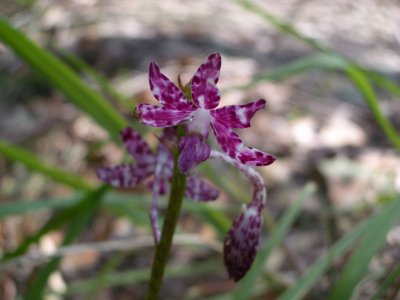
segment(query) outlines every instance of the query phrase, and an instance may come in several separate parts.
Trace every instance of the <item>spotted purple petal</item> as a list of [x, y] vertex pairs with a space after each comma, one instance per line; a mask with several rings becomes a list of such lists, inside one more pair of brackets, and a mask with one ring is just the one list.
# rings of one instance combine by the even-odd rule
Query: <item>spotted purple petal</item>
[[222, 123], [228, 127], [233, 128], [243, 128], [250, 127], [250, 122], [255, 113], [259, 110], [265, 108], [265, 100], [261, 99], [244, 105], [233, 105], [227, 106], [211, 111], [211, 115], [219, 122]]
[[220, 97], [220, 93], [216, 85], [219, 78], [219, 74], [221, 66], [221, 56], [217, 53], [216, 53], [209, 56], [206, 62], [201, 65], [193, 77], [191, 81], [192, 98], [197, 107], [209, 110], [217, 107], [219, 103]]
[[163, 74], [161, 72], [159, 68], [156, 63], [151, 63], [149, 69], [149, 81], [151, 90], [155, 98], [166, 108], [182, 111], [195, 110], [194, 105], [188, 101], [181, 90], [177, 87]]
[[177, 125], [189, 119], [192, 115], [193, 111], [180, 110], [176, 110], [165, 107], [160, 106], [156, 106], [148, 104], [141, 104], [136, 107], [136, 114], [138, 118], [141, 123], [148, 126], [161, 127], [169, 127]]
[[141, 180], [149, 175], [148, 170], [139, 167], [131, 164], [125, 165], [120, 165], [112, 167], [99, 167], [97, 170], [97, 174], [100, 179], [105, 182], [116, 188], [132, 188], [136, 186]]
[[227, 268], [230, 279], [231, 278], [235, 281], [239, 281], [244, 276], [251, 266], [254, 260], [258, 250], [262, 220], [262, 218], [260, 210], [250, 205], [244, 208], [243, 212], [235, 219], [231, 228], [224, 242], [224, 262]]
[[271, 155], [256, 149], [248, 147], [245, 147], [243, 142], [238, 135], [225, 125], [214, 119], [213, 118], [211, 126], [218, 142], [222, 150], [230, 156], [230, 157], [238, 160], [244, 164], [258, 166], [265, 166], [270, 164], [274, 162], [276, 158]]
[[215, 187], [205, 181], [200, 179], [200, 178], [194, 176], [190, 176], [187, 181], [186, 183], [186, 187], [185, 196], [189, 198], [190, 199], [203, 202], [212, 201], [216, 199], [219, 195], [219, 190], [215, 188]]
[[178, 164], [179, 168], [182, 173], [186, 173], [196, 166], [200, 163], [204, 161], [210, 156], [211, 148], [204, 140], [200, 135], [194, 134], [192, 135], [184, 136], [179, 143], [180, 154], [178, 160]]
[[154, 171], [156, 159], [155, 155], [145, 140], [135, 131], [132, 128], [128, 127], [122, 130], [120, 134], [123, 141], [126, 149], [129, 154], [134, 158], [138, 167], [141, 168], [147, 169], [150, 174]]

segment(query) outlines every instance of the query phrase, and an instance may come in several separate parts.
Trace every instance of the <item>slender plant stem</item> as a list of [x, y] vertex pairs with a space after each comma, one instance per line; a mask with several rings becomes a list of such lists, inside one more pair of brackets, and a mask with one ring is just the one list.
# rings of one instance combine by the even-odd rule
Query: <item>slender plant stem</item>
[[175, 155], [174, 164], [174, 170], [170, 195], [168, 205], [162, 230], [161, 238], [155, 252], [148, 291], [146, 299], [149, 300], [154, 300], [158, 299], [158, 295], [160, 290], [166, 265], [167, 265], [175, 229], [178, 221], [184, 196], [186, 181], [186, 175], [180, 173], [177, 164], [177, 155]]

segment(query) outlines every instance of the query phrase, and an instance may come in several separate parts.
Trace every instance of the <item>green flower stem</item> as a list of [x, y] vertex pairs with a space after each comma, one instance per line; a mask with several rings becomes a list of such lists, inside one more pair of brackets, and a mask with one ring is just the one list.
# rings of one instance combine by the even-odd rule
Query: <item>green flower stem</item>
[[160, 290], [166, 265], [167, 265], [173, 238], [180, 213], [183, 200], [186, 182], [186, 175], [180, 173], [177, 164], [177, 155], [174, 155], [174, 169], [171, 190], [168, 205], [162, 230], [161, 238], [155, 252], [147, 296], [146, 300], [154, 300], [158, 299], [158, 295]]

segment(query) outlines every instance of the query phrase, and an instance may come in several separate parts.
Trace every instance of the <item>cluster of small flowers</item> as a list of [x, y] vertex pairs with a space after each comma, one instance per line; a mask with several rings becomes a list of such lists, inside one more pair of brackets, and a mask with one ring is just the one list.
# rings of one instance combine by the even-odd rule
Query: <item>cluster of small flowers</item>
[[[150, 216], [155, 242], [160, 240], [160, 232], [157, 222], [159, 196], [168, 192], [173, 172], [173, 157], [168, 145], [175, 145], [179, 150], [178, 166], [180, 171], [188, 176], [185, 194], [187, 198], [199, 201], [212, 201], [218, 197], [219, 191], [207, 182], [193, 175], [190, 171], [200, 163], [210, 158], [219, 159], [236, 167], [254, 184], [254, 193], [251, 202], [243, 207], [243, 211], [234, 221], [224, 243], [224, 261], [227, 267], [229, 276], [236, 281], [242, 278], [250, 267], [256, 255], [259, 242], [262, 219], [261, 213], [266, 201], [266, 194], [263, 179], [251, 166], [265, 166], [273, 163], [275, 159], [272, 155], [250, 147], [246, 147], [241, 139], [232, 129], [250, 127], [250, 121], [256, 112], [265, 107], [265, 100], [261, 99], [244, 105], [234, 105], [217, 108], [220, 98], [220, 93], [217, 87], [221, 65], [221, 56], [217, 53], [211, 55], [198, 69], [184, 92], [166, 77], [155, 63], [150, 64], [149, 75], [150, 88], [155, 98], [160, 102], [161, 106], [141, 104], [136, 108], [135, 114], [140, 122], [145, 125], [164, 128], [155, 154], [140, 135], [130, 128], [126, 128], [120, 133], [127, 151], [135, 160], [137, 164], [128, 164], [111, 167], [102, 167], [97, 170], [99, 178], [117, 188], [131, 188], [146, 180], [152, 192], [152, 199]], [[223, 152], [213, 151], [207, 142], [210, 126]], [[185, 133], [178, 141], [176, 125], [185, 124]]]

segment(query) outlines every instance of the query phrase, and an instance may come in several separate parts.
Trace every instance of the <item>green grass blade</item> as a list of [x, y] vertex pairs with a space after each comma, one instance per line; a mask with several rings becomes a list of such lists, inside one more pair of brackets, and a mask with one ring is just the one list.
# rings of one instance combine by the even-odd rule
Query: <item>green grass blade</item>
[[[80, 204], [85, 195], [77, 194], [70, 197], [38, 201], [32, 202], [0, 203], [0, 218], [4, 218], [13, 215], [30, 213], [36, 211], [42, 211], [52, 209], [57, 209], [61, 210], [44, 225], [34, 234], [26, 238], [16, 249], [11, 252], [7, 253], [1, 258], [0, 262], [7, 262], [22, 255], [28, 250], [30, 245], [37, 242], [44, 234], [61, 226], [69, 221], [70, 216], [82, 209]], [[105, 197], [101, 204], [104, 208], [121, 215], [123, 214], [131, 219], [136, 224], [148, 224], [148, 213], [150, 202], [150, 197], [138, 194], [131, 195], [123, 193], [109, 192]], [[183, 205], [183, 209], [197, 215], [200, 219], [206, 213], [205, 220], [211, 220], [210, 223], [220, 235], [225, 235], [230, 223], [223, 212], [231, 210], [229, 207], [209, 205], [210, 204], [192, 202], [187, 199]], [[163, 201], [159, 204], [161, 208], [165, 207], [167, 202]]]
[[210, 225], [214, 228], [218, 235], [219, 239], [224, 239], [232, 223], [232, 221], [221, 212], [212, 208], [208, 207], [206, 203], [198, 203], [199, 207], [197, 209], [193, 209], [193, 214], [197, 215], [203, 222]]
[[[45, 211], [54, 209], [59, 210], [67, 209], [73, 206], [80, 201], [82, 195], [81, 193], [77, 193], [69, 197], [60, 197], [48, 199], [38, 199], [34, 201], [14, 201], [10, 203], [4, 203], [0, 202], [0, 219], [12, 216], [21, 215], [41, 211]], [[150, 204], [150, 196], [145, 194], [133, 194], [113, 191], [106, 194], [102, 206], [106, 209], [115, 209], [122, 214], [127, 205], [128, 205], [137, 210], [145, 210], [149, 208]], [[228, 205], [224, 205], [220, 203], [211, 204], [199, 203], [188, 200], [187, 199], [183, 205], [183, 209], [192, 213], [197, 213], [197, 211], [207, 210], [217, 211], [223, 214], [227, 212], [236, 212], [235, 208]], [[166, 203], [164, 201], [160, 203], [161, 209], [165, 207]], [[227, 221], [218, 221], [222, 224]]]
[[359, 281], [365, 276], [369, 263], [375, 254], [384, 246], [386, 239], [386, 234], [400, 217], [400, 198], [392, 204], [388, 206], [393, 208], [390, 210], [386, 210], [370, 224], [368, 229], [362, 237], [353, 252], [349, 260], [344, 267], [338, 280], [332, 288], [329, 299], [335, 300], [350, 299], [351, 295]]
[[97, 93], [86, 85], [82, 81], [72, 70], [53, 55], [47, 51], [39, 47], [20, 31], [12, 27], [4, 18], [0, 17], [0, 39], [9, 47], [26, 63], [34, 70], [40, 74], [54, 87], [60, 90], [70, 101], [97, 121], [99, 125], [106, 129], [115, 141], [119, 141], [119, 131], [128, 125], [126, 121]]
[[251, 81], [243, 85], [236, 86], [225, 91], [233, 89], [247, 89], [253, 87], [259, 83], [265, 81], [277, 81], [305, 72], [318, 69], [344, 70], [349, 63], [343, 58], [337, 55], [330, 53], [318, 53], [302, 58], [298, 59], [293, 62], [287, 64], [274, 70], [258, 74], [251, 79]]
[[392, 125], [390, 121], [384, 116], [380, 108], [379, 103], [374, 90], [369, 81], [367, 77], [358, 67], [354, 66], [350, 66], [346, 68], [346, 72], [348, 76], [352, 81], [362, 95], [366, 102], [369, 106], [377, 122], [386, 135], [398, 151], [400, 152], [400, 137], [396, 130]]
[[51, 231], [61, 226], [67, 222], [70, 217], [70, 213], [63, 211], [52, 218], [35, 233], [25, 238], [23, 242], [14, 250], [10, 252], [4, 254], [0, 261], [2, 263], [7, 262], [13, 259], [26, 253], [29, 248], [32, 244], [37, 243], [42, 236]]
[[[358, 67], [340, 56], [329, 53], [321, 53], [298, 60], [274, 71], [258, 75], [245, 85], [234, 87], [234, 89], [243, 89], [251, 87], [265, 80], [280, 80], [299, 73], [314, 69], [328, 69], [341, 70], [345, 71], [348, 77], [359, 91], [370, 108], [378, 124], [397, 150], [400, 152], [400, 136], [389, 120], [384, 116], [380, 108], [376, 94], [368, 79], [368, 74]], [[380, 78], [376, 73], [374, 79], [384, 87], [389, 90], [394, 94], [400, 93], [400, 87], [381, 76]]]
[[130, 220], [133, 224], [150, 229], [150, 223], [148, 209], [144, 207], [140, 207], [134, 203], [133, 203], [136, 199], [125, 203], [104, 203], [104, 206], [107, 210], [109, 212], [116, 216], [122, 216]]
[[[87, 194], [79, 204], [79, 210], [70, 211], [68, 218], [71, 222], [65, 235], [62, 245], [68, 245], [80, 234], [95, 211], [98, 207], [102, 198], [109, 187], [103, 186], [93, 192]], [[57, 269], [62, 258], [54, 258], [39, 271], [35, 276], [27, 289], [29, 292], [25, 295], [24, 299], [29, 300], [44, 299], [43, 295], [46, 287], [49, 276]]]
[[400, 86], [396, 83], [382, 75], [374, 71], [369, 70], [365, 69], [361, 69], [365, 72], [364, 73], [368, 75], [369, 79], [373, 80], [378, 86], [384, 89], [392, 94], [396, 96], [400, 96]]
[[[86, 75], [90, 77], [101, 89], [102, 93], [109, 96], [114, 100], [115, 100], [125, 108], [132, 110], [133, 106], [130, 98], [126, 97], [113, 88], [109, 81], [101, 74], [95, 69], [89, 65], [83, 60], [77, 56], [70, 52], [65, 50], [60, 52], [62, 53], [62, 59], [67, 63], [82, 72]], [[139, 128], [135, 128], [136, 130]]]
[[400, 266], [396, 266], [387, 276], [381, 284], [380, 286], [371, 298], [371, 300], [378, 300], [383, 299], [384, 293], [391, 287], [395, 285], [398, 281], [400, 277]]
[[0, 202], [0, 219], [6, 218], [11, 216], [22, 215], [42, 211], [56, 209], [63, 209], [72, 206], [78, 202], [82, 195], [79, 193], [69, 197], [56, 198], [47, 200], [42, 200], [38, 199], [33, 201], [15, 201], [8, 203], [4, 203]]
[[251, 299], [251, 295], [254, 290], [257, 280], [263, 272], [265, 265], [265, 263], [272, 252], [283, 240], [286, 234], [297, 217], [304, 202], [307, 199], [315, 192], [315, 186], [309, 183], [301, 192], [299, 196], [281, 218], [272, 232], [270, 237], [261, 248], [251, 268], [246, 275], [240, 282], [236, 291], [233, 296], [233, 299], [237, 300], [246, 299]]
[[271, 24], [282, 32], [287, 34], [301, 41], [316, 50], [322, 51], [328, 54], [335, 55], [344, 61], [348, 61], [346, 71], [348, 76], [359, 90], [370, 107], [379, 125], [394, 145], [399, 152], [400, 150], [400, 138], [391, 124], [383, 115], [379, 107], [374, 90], [370, 85], [368, 78], [370, 76], [381, 86], [395, 95], [400, 94], [400, 87], [393, 83], [389, 80], [373, 72], [366, 71], [355, 63], [345, 58], [341, 54], [336, 54], [331, 49], [324, 47], [314, 40], [307, 38], [288, 23], [274, 16], [266, 11], [261, 7], [254, 4], [247, 0], [234, 0], [241, 6], [255, 13]]
[[330, 263], [341, 256], [353, 246], [359, 239], [363, 235], [378, 222], [387, 218], [388, 214], [391, 214], [391, 211], [395, 211], [400, 215], [400, 198], [396, 198], [381, 209], [379, 213], [369, 218], [363, 222], [347, 235], [341, 239], [332, 247], [328, 253], [324, 255], [314, 263], [304, 275], [297, 281], [295, 285], [280, 296], [278, 300], [295, 300], [302, 299], [310, 289], [321, 277], [328, 269], [330, 267]]
[[[73, 206], [58, 213], [54, 216], [48, 221], [35, 233], [29, 236], [14, 250], [6, 254], [1, 258], [0, 262], [6, 262], [12, 259], [22, 255], [27, 251], [32, 244], [38, 242], [41, 237], [45, 234], [53, 230], [58, 228], [72, 220], [70, 216], [74, 216], [84, 209], [86, 202], [88, 198], [92, 199], [91, 195], [96, 194], [97, 190], [94, 191], [85, 193]], [[99, 190], [107, 189], [109, 186], [102, 186]]]
[[[33, 201], [15, 201], [8, 203], [4, 203], [0, 202], [0, 219], [11, 216], [22, 215], [35, 212], [51, 210], [53, 209], [58, 210], [62, 210], [67, 209], [75, 205], [81, 201], [82, 193], [76, 193], [69, 197], [60, 197], [43, 200], [44, 199], [37, 199]], [[120, 207], [118, 210], [122, 212], [128, 204], [137, 209], [142, 210], [149, 206], [150, 198], [148, 195], [136, 194], [128, 195], [127, 193], [113, 192], [108, 192], [102, 204], [107, 209], [114, 209], [114, 207]]]
[[302, 34], [290, 24], [286, 22], [271, 14], [261, 7], [253, 3], [248, 0], [236, 0], [234, 1], [244, 8], [258, 15], [281, 32], [291, 36], [307, 45], [313, 49], [321, 51], [332, 55], [336, 55], [344, 60], [348, 60], [348, 62], [360, 68], [364, 73], [364, 75], [368, 76], [371, 80], [373, 80], [381, 87], [385, 89], [394, 95], [400, 96], [400, 86], [384, 76], [374, 71], [369, 70], [360, 66], [355, 62], [347, 59], [342, 55], [333, 51], [327, 47], [323, 46], [315, 40], [309, 38]]
[[[171, 266], [167, 267], [165, 277], [168, 278], [185, 278], [191, 276], [199, 276], [203, 274], [214, 273], [218, 267], [223, 268], [221, 260], [219, 258], [218, 260], [214, 260], [185, 265]], [[104, 287], [113, 287], [126, 285], [130, 285], [148, 280], [150, 273], [150, 268], [144, 268], [142, 269], [134, 270], [123, 272], [119, 272], [108, 274], [104, 277]], [[69, 284], [66, 293], [62, 296], [69, 296], [79, 294], [84, 294], [90, 291], [91, 287], [95, 283], [97, 279], [89, 279]]]
[[287, 34], [303, 42], [312, 48], [318, 50], [323, 51], [327, 51], [329, 50], [317, 42], [317, 41], [307, 37], [297, 31], [296, 29], [286, 22], [269, 13], [259, 6], [247, 0], [236, 0], [234, 1], [244, 8], [258, 15], [265, 20], [271, 24], [276, 28], [282, 32]]
[[77, 176], [55, 168], [50, 166], [46, 164], [38, 158], [33, 154], [23, 149], [13, 145], [7, 143], [3, 141], [0, 141], [0, 154], [4, 155], [8, 159], [19, 162], [23, 164], [30, 169], [41, 174], [50, 178], [59, 183], [61, 183], [71, 187], [75, 189], [83, 190], [87, 191], [92, 190], [92, 186], [83, 179]]

